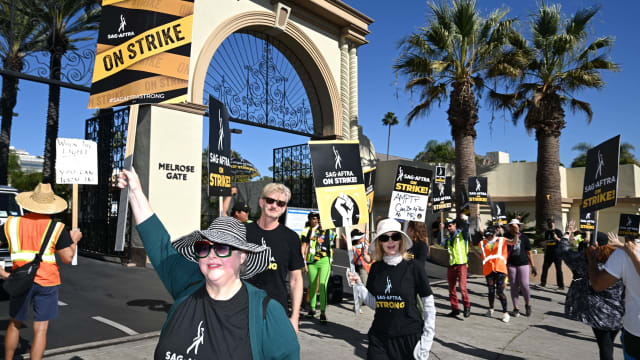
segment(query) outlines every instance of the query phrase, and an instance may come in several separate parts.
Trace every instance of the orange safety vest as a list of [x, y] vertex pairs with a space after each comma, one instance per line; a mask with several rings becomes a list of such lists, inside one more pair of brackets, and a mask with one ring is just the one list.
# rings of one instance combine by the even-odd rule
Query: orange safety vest
[[507, 265], [506, 265], [508, 253], [507, 244], [504, 237], [498, 237], [491, 245], [485, 238], [482, 242], [481, 248], [483, 257], [483, 273], [485, 277], [493, 272], [507, 273]]
[[354, 264], [363, 267], [368, 274], [369, 272], [372, 263], [368, 263], [364, 260], [363, 255], [364, 248], [359, 248], [353, 247], [353, 252]]
[[[32, 261], [39, 252], [43, 242], [49, 241], [42, 256], [42, 260], [37, 271], [34, 282], [42, 286], [55, 286], [61, 284], [59, 269], [55, 257], [55, 248], [59, 237], [64, 228], [64, 224], [52, 221], [49, 216], [36, 214], [31, 213], [21, 217], [9, 217], [4, 225], [5, 235], [9, 243], [9, 248], [13, 265], [12, 269], [14, 270]], [[55, 226], [49, 239], [44, 239], [49, 226]]]

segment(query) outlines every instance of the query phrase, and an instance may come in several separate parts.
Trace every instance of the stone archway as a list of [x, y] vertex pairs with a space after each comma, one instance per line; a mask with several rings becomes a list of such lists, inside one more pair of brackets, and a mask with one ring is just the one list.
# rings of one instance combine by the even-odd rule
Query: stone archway
[[310, 38], [296, 25], [292, 22], [288, 22], [284, 30], [273, 30], [276, 22], [276, 17], [273, 13], [258, 11], [252, 11], [239, 14], [228, 19], [217, 26], [202, 45], [200, 52], [196, 58], [190, 86], [191, 91], [189, 97], [191, 103], [202, 103], [205, 78], [209, 64], [216, 50], [227, 37], [235, 32], [246, 30], [256, 30], [265, 32], [276, 38], [285, 45], [301, 61], [291, 62], [298, 73], [310, 98], [315, 98], [317, 102], [310, 104], [314, 120], [314, 128], [319, 129], [322, 136], [342, 136], [342, 106], [338, 89], [326, 60]]

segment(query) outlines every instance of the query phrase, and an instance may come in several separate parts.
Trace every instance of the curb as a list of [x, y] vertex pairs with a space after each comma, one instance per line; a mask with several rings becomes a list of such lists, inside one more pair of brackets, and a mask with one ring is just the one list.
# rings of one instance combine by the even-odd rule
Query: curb
[[[76, 352], [109, 346], [116, 345], [159, 337], [161, 331], [155, 331], [146, 333], [123, 337], [86, 343], [47, 350], [44, 353], [44, 358], [57, 355], [61, 355]], [[30, 355], [25, 353], [21, 359], [30, 359]]]

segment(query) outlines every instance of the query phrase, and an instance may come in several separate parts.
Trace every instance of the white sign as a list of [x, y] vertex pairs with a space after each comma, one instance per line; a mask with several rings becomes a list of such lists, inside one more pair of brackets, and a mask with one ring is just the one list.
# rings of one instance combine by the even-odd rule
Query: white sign
[[56, 183], [61, 184], [87, 184], [98, 185], [97, 151], [97, 146], [96, 142], [81, 139], [61, 138], [56, 138]]
[[287, 207], [287, 215], [286, 217], [285, 226], [299, 234], [304, 230], [306, 222], [308, 221], [308, 214], [312, 212], [312, 211], [317, 213], [319, 211], [316, 209], [294, 208]]
[[427, 208], [432, 176], [432, 170], [402, 165], [398, 165], [396, 175], [396, 179], [392, 193], [388, 215], [390, 218], [424, 222]]

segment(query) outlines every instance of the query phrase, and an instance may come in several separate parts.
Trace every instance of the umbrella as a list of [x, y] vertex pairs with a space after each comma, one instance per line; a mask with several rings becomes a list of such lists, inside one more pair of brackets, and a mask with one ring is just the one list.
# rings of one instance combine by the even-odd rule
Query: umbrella
[[234, 182], [243, 181], [248, 181], [252, 178], [260, 176], [260, 173], [252, 163], [245, 159], [239, 158], [232, 158], [230, 162], [231, 168], [231, 173], [234, 177]]

